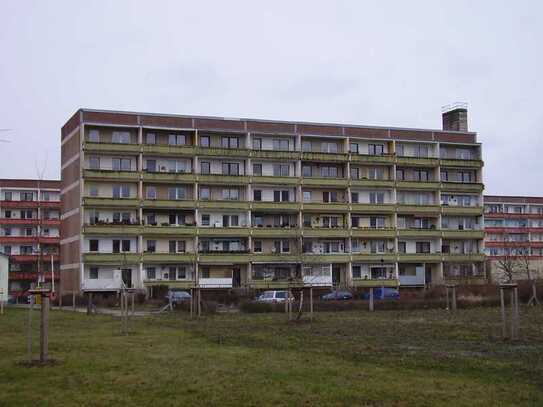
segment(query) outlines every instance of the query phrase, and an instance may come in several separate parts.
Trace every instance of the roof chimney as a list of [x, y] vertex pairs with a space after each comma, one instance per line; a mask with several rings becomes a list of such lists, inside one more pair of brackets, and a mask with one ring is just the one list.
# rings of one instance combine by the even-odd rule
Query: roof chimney
[[456, 102], [456, 103], [442, 107], [442, 126], [443, 130], [453, 131], [468, 132], [467, 111], [467, 103]]

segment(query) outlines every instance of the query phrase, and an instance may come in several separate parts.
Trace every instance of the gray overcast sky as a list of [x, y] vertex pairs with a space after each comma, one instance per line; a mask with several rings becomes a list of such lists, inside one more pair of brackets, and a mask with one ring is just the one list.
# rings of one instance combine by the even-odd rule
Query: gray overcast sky
[[12, 138], [12, 144], [0, 143], [0, 178], [36, 177], [36, 161], [43, 165], [47, 156], [46, 177], [57, 178], [60, 173], [60, 127], [78, 107], [172, 113], [432, 128], [441, 128], [441, 106], [456, 101], [469, 102], [470, 130], [477, 131], [484, 148], [486, 193], [543, 195], [541, 175], [543, 168], [543, 121], [542, 86], [543, 1], [515, 1], [267, 1], [50, 1], [1, 0], [0, 11], [0, 128], [12, 128], [12, 132], [0, 132], [0, 138]]

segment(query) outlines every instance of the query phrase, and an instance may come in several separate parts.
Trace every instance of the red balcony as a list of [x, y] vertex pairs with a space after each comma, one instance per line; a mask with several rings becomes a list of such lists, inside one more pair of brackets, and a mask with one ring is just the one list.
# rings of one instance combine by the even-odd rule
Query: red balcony
[[30, 244], [37, 243], [38, 237], [36, 236], [3, 236], [1, 237], [0, 238], [0, 244]]
[[543, 227], [485, 227], [485, 232], [488, 233], [518, 233], [539, 232], [543, 232]]
[[[9, 275], [10, 280], [14, 281], [14, 280], [37, 281], [39, 273], [35, 272], [10, 272]], [[44, 273], [40, 273], [45, 276], [45, 281], [49, 280], [50, 281], [52, 277], [52, 273], [51, 272], [48, 272]], [[55, 281], [59, 280], [59, 271], [55, 272]]]
[[39, 220], [35, 219], [22, 219], [4, 218], [0, 218], [0, 224], [7, 225], [37, 225]]
[[60, 209], [61, 205], [61, 201], [8, 201], [2, 200], [0, 202], [0, 206], [4, 208], [38, 208], [38, 206], [42, 208], [51, 208]]
[[45, 244], [60, 244], [60, 237], [43, 237], [43, 236], [39, 238], [39, 242]]
[[[10, 257], [12, 261], [17, 262], [35, 262], [38, 260], [39, 256], [38, 254], [24, 254], [22, 255], [11, 255]], [[50, 262], [51, 256], [50, 254], [44, 254], [46, 253], [42, 254], [42, 262]], [[58, 262], [59, 260], [59, 255], [55, 254], [54, 256], [53, 254], [53, 261]]]
[[489, 218], [496, 219], [494, 218], [503, 219], [543, 219], [543, 214], [527, 213], [517, 214], [519, 213], [486, 213], [484, 214], [485, 218]]

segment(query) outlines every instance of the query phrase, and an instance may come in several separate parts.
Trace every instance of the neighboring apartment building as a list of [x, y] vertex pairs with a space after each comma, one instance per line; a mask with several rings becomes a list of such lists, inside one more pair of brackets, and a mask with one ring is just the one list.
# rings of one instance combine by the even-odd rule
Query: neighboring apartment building
[[[500, 259], [513, 260], [520, 269], [519, 260], [528, 259], [533, 277], [543, 278], [543, 197], [497, 196], [484, 196], [485, 216], [485, 249], [490, 265], [491, 277], [495, 280], [499, 279], [503, 272], [500, 268], [498, 263]], [[528, 274], [519, 272], [517, 276], [520, 279], [526, 279]]]
[[59, 280], [60, 220], [60, 181], [47, 180], [5, 179], [0, 179], [0, 252], [10, 256], [10, 294], [16, 296], [22, 295], [29, 289], [31, 284], [40, 281], [51, 282], [51, 258], [53, 261], [53, 269], [56, 273], [55, 280]]
[[460, 105], [443, 113], [444, 130], [430, 130], [120, 112], [81, 109], [62, 127], [62, 284], [64, 290], [114, 290], [120, 277], [129, 286], [140, 288], [157, 284], [182, 287], [228, 288], [232, 287], [275, 288], [296, 284], [355, 287], [439, 284], [448, 279], [478, 281], [484, 276], [481, 145], [477, 141], [475, 133], [467, 131], [467, 111]]

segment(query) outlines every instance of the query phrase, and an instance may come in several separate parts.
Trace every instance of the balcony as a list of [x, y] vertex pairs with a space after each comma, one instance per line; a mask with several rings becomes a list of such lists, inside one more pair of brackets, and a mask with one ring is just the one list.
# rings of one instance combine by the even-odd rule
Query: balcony
[[440, 230], [434, 228], [434, 229], [407, 228], [409, 229], [398, 229], [399, 237], [405, 237], [426, 238], [439, 238], [442, 234]]
[[443, 205], [442, 210], [444, 215], [470, 215], [479, 216], [483, 215], [483, 210], [484, 210], [482, 206], [453, 206]]
[[483, 276], [478, 276], [464, 277], [456, 276], [452, 277], [446, 276], [445, 275], [444, 280], [446, 284], [465, 285], [484, 285], [488, 284], [488, 280]]
[[349, 238], [349, 231], [347, 228], [339, 227], [335, 228], [315, 227], [311, 228], [305, 227], [303, 229], [303, 237], [316, 237], [339, 238]]
[[428, 167], [437, 167], [440, 161], [436, 158], [413, 157], [401, 156], [396, 156], [396, 164], [399, 165], [405, 166]]
[[51, 208], [60, 209], [61, 205], [61, 201], [12, 201], [0, 200], [0, 207], [5, 209], [9, 209], [38, 208], [38, 207], [45, 208]]
[[395, 208], [394, 204], [387, 203], [383, 204], [359, 203], [354, 203], [350, 206], [352, 206], [352, 212], [369, 213], [379, 213], [377, 214], [386, 213], [390, 213], [394, 212]]
[[131, 144], [109, 143], [95, 143], [86, 141], [83, 145], [83, 149], [85, 152], [100, 153], [113, 153], [124, 154], [128, 153], [137, 154], [140, 152], [141, 148], [139, 144]]
[[251, 183], [256, 184], [261, 184], [282, 185], [280, 186], [289, 185], [297, 185], [299, 181], [298, 177], [274, 176], [251, 176]]
[[407, 181], [401, 180], [403, 181], [396, 181], [396, 186], [398, 189], [417, 190], [438, 190], [440, 186], [440, 182], [426, 181]]
[[199, 146], [197, 152], [199, 156], [227, 157], [233, 157], [246, 158], [251, 155], [251, 150], [246, 149], [242, 148], [232, 148], [210, 147], [203, 147]]
[[393, 252], [389, 252], [385, 253], [352, 253], [352, 261], [380, 263], [381, 262], [396, 262], [396, 254]]
[[396, 235], [396, 228], [356, 228], [352, 227], [352, 237], [357, 238], [394, 238]]
[[441, 182], [441, 189], [444, 191], [450, 191], [455, 192], [459, 191], [472, 192], [482, 192], [484, 189], [484, 185], [481, 183], [472, 183], [452, 182]]
[[251, 157], [256, 158], [264, 158], [278, 160], [298, 160], [300, 157], [300, 152], [294, 151], [287, 151], [265, 150], [253, 150], [251, 153]]
[[137, 253], [84, 253], [83, 258], [85, 263], [94, 264], [114, 265], [115, 266], [122, 267], [126, 265], [132, 265], [140, 263], [140, 255]]
[[245, 201], [226, 200], [218, 201], [212, 201], [200, 200], [198, 203], [198, 207], [204, 209], [232, 210], [249, 210], [249, 202]]
[[160, 209], [194, 209], [196, 206], [196, 201], [192, 200], [149, 200], [147, 199], [142, 201], [143, 208]]
[[196, 233], [196, 226], [174, 226], [176, 225], [168, 226], [155, 226], [147, 225], [143, 228], [143, 232], [145, 236], [194, 236]]
[[327, 187], [336, 187], [347, 188], [349, 183], [349, 179], [345, 178], [320, 177], [319, 177], [304, 177], [300, 179], [303, 186]]
[[[0, 224], [5, 225], [37, 225], [38, 223], [38, 219], [34, 218], [30, 219], [0, 218]], [[57, 221], [57, 224], [59, 224], [59, 221]]]
[[252, 227], [252, 236], [255, 238], [278, 238], [297, 237], [301, 234], [297, 227]]
[[199, 281], [199, 287], [202, 288], [232, 288], [232, 278], [200, 278]]
[[139, 172], [135, 171], [124, 171], [104, 170], [88, 169], [83, 170], [83, 177], [87, 180], [92, 180], [105, 181], [109, 180], [118, 181], [124, 181], [135, 182], [139, 180], [140, 176]]
[[93, 207], [116, 208], [134, 208], [139, 206], [139, 200], [134, 198], [120, 198], [98, 197], [83, 197], [83, 205], [87, 207]]
[[157, 253], [145, 252], [143, 255], [143, 262], [156, 264], [157, 263], [162, 264], [166, 264], [189, 263], [194, 262], [196, 257], [195, 253]]
[[400, 282], [396, 279], [353, 279], [352, 282], [353, 287], [358, 288], [362, 288], [366, 287], [370, 288], [375, 287], [385, 287], [398, 288]]
[[[39, 257], [40, 257], [39, 254], [20, 254], [18, 255], [11, 255], [10, 257], [12, 261], [17, 262], [23, 263], [34, 262], [38, 261]], [[42, 258], [42, 262], [47, 263], [49, 263], [51, 258], [51, 254], [43, 253], [41, 257]], [[53, 260], [54, 262], [58, 262], [60, 258], [58, 254], [53, 254]]]
[[394, 181], [392, 180], [386, 180], [366, 179], [351, 179], [351, 186], [356, 187], [363, 187], [372, 188], [376, 187], [387, 188], [393, 188], [394, 186]]
[[305, 286], [303, 280], [269, 280], [261, 279], [263, 280], [252, 280], [248, 283], [251, 288], [255, 289], [264, 290], [278, 289], [299, 288]]
[[143, 179], [145, 182], [166, 183], [194, 183], [196, 179], [196, 175], [192, 173], [187, 173], [153, 172], [143, 172]]
[[349, 203], [333, 202], [318, 202], [320, 203], [312, 202], [307, 203], [303, 203], [303, 211], [316, 211], [321, 212], [326, 211], [326, 213], [337, 212], [347, 212], [349, 209]]
[[296, 212], [300, 210], [301, 204], [297, 202], [276, 202], [254, 201], [250, 203], [252, 211], [261, 211], [282, 212]]
[[203, 237], [245, 237], [249, 236], [250, 228], [246, 227], [198, 227], [198, 236]]
[[155, 280], [145, 280], [143, 286], [148, 287], [156, 285], [165, 285], [169, 288], [173, 288], [190, 289], [195, 287], [196, 285], [194, 280], [159, 280], [153, 279]]
[[148, 155], [174, 156], [188, 156], [192, 157], [196, 154], [197, 148], [192, 145], [142, 145], [143, 154]]
[[60, 244], [60, 236], [43, 236], [39, 237], [39, 243], [44, 244]]
[[437, 263], [441, 262], [442, 258], [441, 253], [399, 253], [399, 262], [411, 263], [415, 262], [416, 263]]
[[108, 224], [88, 225], [88, 224], [83, 227], [83, 234], [108, 235], [137, 235], [141, 233], [142, 229], [141, 225], [132, 225], [112, 224]]
[[384, 155], [370, 155], [356, 154], [352, 153], [351, 156], [351, 163], [372, 164], [394, 164], [394, 156], [390, 154]]
[[206, 253], [200, 253], [198, 256], [198, 261], [202, 263], [211, 264], [219, 264], [244, 263], [248, 263], [250, 259], [250, 255], [245, 252], [210, 252]]
[[397, 204], [397, 210], [399, 213], [410, 214], [431, 214], [436, 215], [440, 213], [441, 209], [440, 205], [425, 205], [403, 204]]
[[302, 262], [305, 263], [321, 264], [332, 263], [345, 263], [349, 262], [350, 256], [346, 253], [304, 253], [302, 256]]
[[344, 153], [336, 153], [314, 152], [302, 152], [301, 159], [305, 161], [313, 161], [336, 162], [346, 162], [348, 159], [348, 154]]
[[251, 256], [251, 261], [255, 263], [300, 263], [300, 255], [293, 253], [252, 253]]
[[0, 236], [0, 244], [28, 244], [37, 243], [38, 240], [38, 236]]
[[482, 230], [452, 230], [442, 229], [442, 237], [448, 239], [483, 239], [485, 232]]
[[200, 174], [196, 176], [196, 181], [201, 183], [208, 184], [216, 184], [223, 185], [227, 184], [234, 185], [244, 185], [249, 183], [249, 176], [244, 176], [212, 174]]
[[123, 285], [122, 280], [118, 279], [105, 279], [99, 278], [101, 279], [85, 279], [82, 281], [81, 288], [84, 291], [120, 291]]
[[443, 254], [443, 260], [447, 262], [482, 262], [486, 260], [486, 258], [485, 254], [481, 253], [465, 254], [459, 254], [445, 253], [447, 254]]
[[472, 159], [441, 159], [440, 162], [440, 166], [443, 167], [450, 167], [475, 168], [482, 168], [484, 164], [482, 160]]

